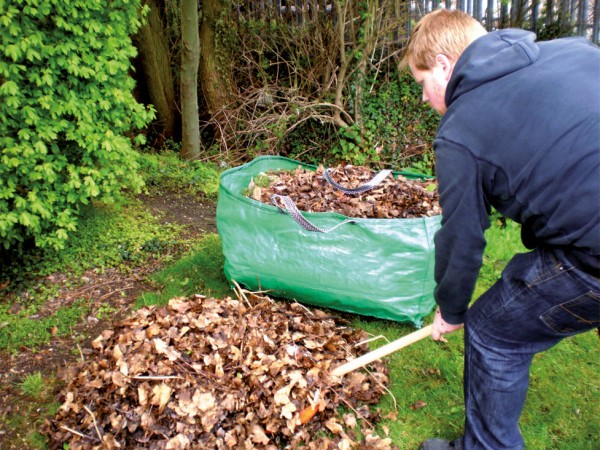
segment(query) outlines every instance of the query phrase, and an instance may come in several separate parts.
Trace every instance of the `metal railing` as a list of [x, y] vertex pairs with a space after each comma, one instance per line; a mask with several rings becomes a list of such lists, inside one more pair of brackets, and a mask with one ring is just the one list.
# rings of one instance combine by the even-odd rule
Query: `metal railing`
[[[423, 15], [440, 7], [458, 9], [466, 12], [481, 22], [488, 31], [511, 27], [526, 29], [535, 32], [540, 38], [549, 39], [560, 36], [573, 35], [583, 36], [599, 44], [600, 0], [415, 0], [370, 0], [391, 5], [388, 9], [405, 20], [404, 37], [409, 35], [413, 24]], [[335, 3], [330, 0], [247, 0], [238, 2], [240, 14], [258, 16], [268, 13], [300, 26], [306, 21], [316, 20], [320, 14], [333, 15], [335, 21]]]

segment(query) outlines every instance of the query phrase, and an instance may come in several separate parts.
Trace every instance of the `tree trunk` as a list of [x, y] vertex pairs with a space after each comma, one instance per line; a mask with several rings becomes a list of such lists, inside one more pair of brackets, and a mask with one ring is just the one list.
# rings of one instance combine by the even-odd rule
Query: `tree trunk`
[[[200, 65], [200, 74], [202, 90], [209, 114], [219, 122], [219, 112], [235, 98], [233, 94], [232, 69], [228, 58], [221, 52], [227, 52], [227, 48], [216, 48], [215, 28], [217, 20], [228, 3], [220, 0], [203, 0], [202, 19], [200, 30], [200, 38], [202, 53], [202, 59]], [[224, 61], [224, 64], [219, 64], [219, 56], [221, 56], [220, 61]], [[222, 128], [227, 128], [227, 124], [221, 124]]]
[[150, 8], [147, 18], [147, 23], [140, 30], [138, 34], [138, 48], [150, 99], [156, 111], [157, 120], [153, 124], [157, 128], [162, 142], [157, 145], [162, 145], [166, 139], [170, 139], [174, 137], [177, 114], [175, 87], [170, 65], [170, 55], [167, 31], [161, 17], [160, 8], [156, 0], [148, 0], [147, 3]]
[[188, 160], [200, 157], [200, 141], [199, 120], [197, 88], [198, 84], [198, 71], [200, 56], [200, 51], [198, 25], [198, 0], [181, 0], [181, 29], [182, 39], [181, 82], [182, 137], [181, 156]]

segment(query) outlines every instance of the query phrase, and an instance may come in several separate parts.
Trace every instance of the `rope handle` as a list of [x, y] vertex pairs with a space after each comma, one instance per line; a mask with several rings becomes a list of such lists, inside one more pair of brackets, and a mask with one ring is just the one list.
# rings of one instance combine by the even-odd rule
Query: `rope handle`
[[292, 218], [304, 229], [311, 232], [327, 233], [346, 223], [355, 223], [355, 220], [346, 220], [328, 229], [323, 229], [316, 226], [303, 216], [292, 199], [288, 196], [284, 196], [277, 194], [272, 194], [271, 199], [272, 203], [283, 213], [289, 213]]
[[363, 185], [355, 188], [346, 188], [337, 183], [332, 179], [330, 174], [331, 170], [330, 167], [323, 172], [323, 176], [327, 182], [328, 182], [337, 189], [341, 191], [346, 194], [359, 194], [367, 191], [372, 189], [382, 182], [392, 171], [387, 169], [383, 170], [378, 173], [369, 181]]

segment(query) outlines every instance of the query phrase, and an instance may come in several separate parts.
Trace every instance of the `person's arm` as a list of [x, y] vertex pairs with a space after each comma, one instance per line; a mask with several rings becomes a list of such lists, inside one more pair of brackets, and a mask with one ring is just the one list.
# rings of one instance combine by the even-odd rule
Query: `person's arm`
[[434, 295], [441, 313], [434, 321], [434, 330], [431, 336], [435, 339], [445, 333], [452, 332], [462, 324], [471, 299], [482, 262], [482, 256], [486, 243], [484, 233], [489, 226], [489, 208], [485, 201], [482, 189], [482, 173], [479, 165], [468, 150], [443, 140], [436, 140], [436, 170], [442, 210], [442, 225], [435, 235], [435, 280], [437, 284]]

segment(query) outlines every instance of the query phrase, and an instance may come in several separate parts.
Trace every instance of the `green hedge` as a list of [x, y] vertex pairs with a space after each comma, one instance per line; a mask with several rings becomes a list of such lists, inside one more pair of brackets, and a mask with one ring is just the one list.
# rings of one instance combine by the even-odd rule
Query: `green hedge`
[[146, 126], [153, 117], [153, 111], [136, 102], [133, 96], [134, 82], [131, 76], [131, 59], [137, 54], [130, 37], [139, 29], [145, 11], [140, 0], [1, 0], [0, 7], [0, 239], [5, 249], [32, 238], [37, 246], [61, 248], [71, 231], [76, 230], [79, 208], [94, 199], [106, 202], [114, 201], [122, 188], [139, 189], [142, 182], [137, 172], [137, 153], [133, 147], [134, 143], [143, 143], [144, 137], [135, 133]]

